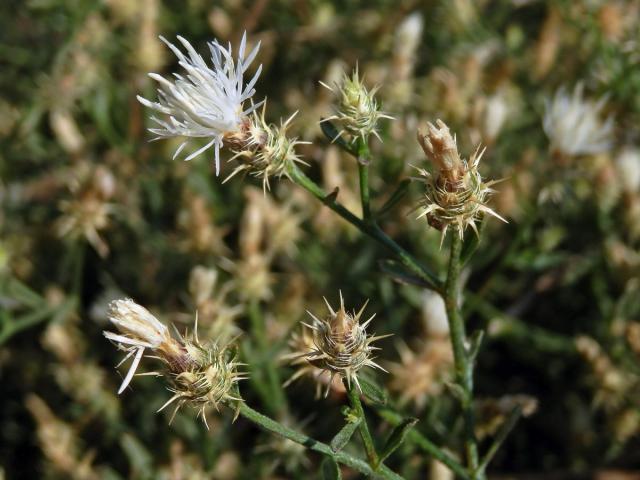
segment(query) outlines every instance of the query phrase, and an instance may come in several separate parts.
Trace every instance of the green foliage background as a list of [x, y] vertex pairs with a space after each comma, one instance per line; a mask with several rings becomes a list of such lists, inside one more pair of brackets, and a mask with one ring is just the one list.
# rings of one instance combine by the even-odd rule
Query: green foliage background
[[[10, 0], [0, 3], [0, 273], [0, 463], [7, 478], [319, 478], [320, 458], [262, 433], [226, 410], [216, 415], [210, 432], [186, 410], [168, 427], [168, 415], [154, 413], [170, 394], [155, 378], [137, 378], [123, 395], [116, 397], [118, 352], [102, 337], [106, 301], [127, 295], [183, 329], [191, 328], [195, 307], [189, 285], [190, 272], [197, 264], [218, 270], [219, 282], [233, 282], [224, 304], [244, 309], [234, 322], [241, 331], [241, 352], [255, 379], [241, 386], [247, 402], [327, 442], [341, 426], [343, 396], [315, 400], [313, 383], [302, 380], [286, 390], [287, 405], [266, 402], [263, 363], [278, 363], [290, 335], [309, 310], [322, 313], [322, 296], [335, 305], [340, 288], [352, 309], [369, 298], [376, 334], [394, 333], [394, 338], [381, 342], [380, 360], [398, 362], [397, 339], [428, 341], [421, 318], [422, 294], [417, 286], [400, 284], [379, 268], [389, 253], [337, 219], [284, 179], [262, 198], [259, 183], [248, 177], [223, 184], [214, 174], [211, 155], [186, 163], [171, 159], [176, 142], [149, 142], [147, 113], [134, 96], [153, 97], [155, 87], [145, 73], [176, 71], [176, 62], [156, 37], [183, 35], [203, 54], [210, 39], [236, 42], [246, 28], [252, 41], [263, 41], [259, 61], [265, 66], [256, 94], [268, 98], [268, 118], [275, 123], [299, 109], [291, 133], [313, 144], [299, 149], [310, 166], [305, 171], [331, 191], [340, 178], [340, 199], [358, 198], [354, 160], [338, 153], [321, 134], [317, 121], [331, 112], [331, 96], [318, 84], [358, 64], [368, 84], [382, 84], [378, 97], [395, 120], [380, 125], [384, 143], [372, 141], [374, 209], [380, 207], [414, 165], [427, 166], [414, 137], [417, 124], [441, 118], [456, 132], [461, 151], [468, 157], [480, 139], [489, 144], [481, 169], [487, 178], [504, 178], [493, 205], [510, 223], [488, 221], [479, 248], [465, 270], [463, 313], [470, 329], [488, 332], [477, 366], [477, 395], [495, 404], [506, 395], [526, 394], [537, 399], [537, 412], [519, 423], [492, 465], [491, 476], [527, 474], [590, 477], [601, 471], [640, 469], [638, 351], [633, 335], [640, 319], [640, 192], [624, 190], [617, 158], [624, 146], [638, 148], [640, 112], [639, 2], [501, 1], [242, 1]], [[541, 124], [545, 103], [562, 85], [571, 90], [582, 81], [590, 98], [608, 97], [606, 112], [615, 116], [614, 146], [604, 154], [573, 159], [569, 165], [555, 162]], [[274, 210], [291, 225], [293, 244], [267, 260], [268, 292], [255, 298], [246, 284], [260, 269], [241, 275], [225, 258], [243, 267], [249, 257], [243, 243], [250, 228], [241, 220], [253, 202]], [[383, 229], [437, 272], [444, 272], [447, 248], [439, 249], [439, 235], [411, 211], [421, 192], [413, 183], [401, 203], [381, 220]], [[417, 409], [410, 403], [397, 407], [422, 419], [416, 428], [440, 445], [459, 450], [461, 423], [447, 389]], [[109, 252], [102, 255], [84, 235], [61, 235], [59, 223], [92, 200], [93, 189], [110, 190], [108, 222], [98, 232]], [[406, 78], [400, 78], [397, 31], [403, 19], [418, 11], [425, 23]], [[429, 461], [408, 441], [387, 463], [410, 479], [429, 476]], [[492, 95], [505, 91], [510, 113], [495, 139], [483, 139], [484, 105]], [[249, 318], [251, 304], [267, 319], [265, 335], [272, 348], [262, 352]], [[376, 435], [383, 439], [391, 427], [373, 414]], [[542, 191], [552, 188], [561, 193], [557, 203], [540, 201]], [[46, 334], [53, 324], [62, 327], [53, 347]], [[338, 156], [336, 174], [327, 173], [328, 155]], [[592, 356], [584, 352], [587, 337], [598, 347]], [[294, 371], [277, 364], [283, 381]], [[376, 381], [389, 386], [389, 375], [379, 374]], [[263, 228], [272, 236], [278, 225]]]

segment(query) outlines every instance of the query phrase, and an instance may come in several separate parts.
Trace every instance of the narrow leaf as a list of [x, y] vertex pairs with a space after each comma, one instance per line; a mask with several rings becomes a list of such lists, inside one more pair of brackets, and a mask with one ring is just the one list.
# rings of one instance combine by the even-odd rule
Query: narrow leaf
[[480, 241], [485, 222], [481, 221], [478, 227], [478, 233], [476, 236], [475, 232], [469, 232], [465, 237], [462, 248], [460, 261], [462, 265], [466, 264], [471, 257], [475, 252], [479, 245]]
[[363, 394], [366, 398], [373, 402], [377, 404], [384, 405], [386, 404], [388, 399], [385, 391], [374, 382], [368, 379], [360, 378], [358, 380]]
[[406, 269], [399, 263], [393, 260], [383, 260], [379, 262], [379, 268], [397, 282], [403, 284], [408, 284], [431, 289], [433, 287], [420, 278], [406, 271]]
[[322, 476], [323, 480], [341, 480], [342, 478], [341, 472], [339, 467], [336, 461], [331, 457], [326, 456], [321, 465]]
[[333, 143], [337, 145], [349, 153], [354, 154], [353, 150], [350, 146], [341, 136], [339, 131], [331, 121], [322, 119], [320, 122], [321, 129], [325, 136]]
[[330, 445], [333, 451], [337, 452], [343, 449], [347, 444], [355, 432], [362, 421], [362, 417], [356, 417], [353, 422], [349, 422], [345, 424], [343, 428], [337, 433], [331, 441]]
[[409, 179], [404, 179], [398, 186], [378, 212], [377, 216], [379, 217], [385, 214], [389, 211], [405, 196], [408, 191], [409, 186], [411, 182]]
[[470, 344], [468, 350], [468, 355], [471, 362], [474, 363], [482, 345], [484, 337], [484, 330], [478, 330], [471, 336], [470, 340]]
[[381, 463], [393, 453], [402, 443], [411, 429], [413, 428], [418, 421], [418, 418], [409, 417], [405, 419], [398, 425], [394, 428], [380, 454], [379, 461]]

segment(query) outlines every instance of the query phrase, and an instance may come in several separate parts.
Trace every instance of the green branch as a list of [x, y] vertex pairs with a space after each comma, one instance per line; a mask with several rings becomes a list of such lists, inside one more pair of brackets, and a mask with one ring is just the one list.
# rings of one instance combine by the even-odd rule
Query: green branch
[[[471, 480], [464, 466], [459, 463], [460, 462], [428, 439], [418, 431], [414, 429], [408, 433], [407, 437], [426, 453], [446, 466], [462, 480]], [[379, 415], [393, 426], [397, 426], [403, 421], [404, 417], [398, 413], [388, 408], [382, 408], [376, 410]]]
[[294, 430], [288, 428], [251, 408], [243, 402], [240, 402], [239, 409], [239, 414], [243, 417], [267, 431], [285, 438], [304, 446], [309, 449], [316, 452], [332, 458], [337, 462], [349, 467], [365, 475], [375, 478], [389, 480], [403, 480], [403, 478], [383, 465], [376, 471], [365, 461], [343, 452], [334, 452], [329, 445], [325, 444]]
[[354, 384], [343, 380], [344, 385], [346, 389], [350, 404], [355, 413], [361, 420], [359, 427], [360, 435], [362, 439], [369, 463], [374, 469], [378, 470], [379, 458], [373, 440], [369, 431], [363, 408], [360, 400], [360, 396], [358, 391]]
[[372, 223], [366, 223], [355, 215], [336, 200], [337, 194], [337, 190], [327, 195], [324, 190], [303, 173], [296, 165], [291, 165], [288, 172], [291, 180], [302, 187], [344, 219], [381, 244], [396, 255], [407, 269], [420, 278], [432, 289], [439, 292], [442, 290], [442, 283], [438, 277], [430, 270], [426, 267], [418, 262], [414, 257], [389, 237], [376, 225]]
[[467, 466], [472, 475], [473, 480], [483, 479], [482, 472], [477, 472], [479, 464], [477, 441], [475, 434], [475, 421], [473, 407], [473, 365], [465, 346], [466, 340], [465, 326], [458, 307], [459, 277], [461, 264], [460, 260], [462, 241], [458, 235], [454, 233], [451, 237], [451, 246], [448, 273], [445, 286], [444, 297], [454, 358], [455, 374], [464, 419], [465, 435], [465, 445], [467, 460]]

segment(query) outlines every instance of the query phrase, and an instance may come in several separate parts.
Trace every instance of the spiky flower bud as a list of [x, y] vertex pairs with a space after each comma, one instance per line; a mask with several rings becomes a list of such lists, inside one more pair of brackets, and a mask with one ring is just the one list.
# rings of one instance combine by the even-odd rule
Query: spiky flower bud
[[238, 160], [240, 163], [224, 181], [225, 182], [240, 172], [246, 171], [253, 176], [262, 179], [264, 191], [270, 188], [269, 179], [273, 177], [281, 178], [283, 176], [290, 178], [289, 170], [294, 163], [306, 164], [297, 154], [295, 149], [297, 145], [307, 143], [287, 136], [287, 131], [297, 112], [292, 115], [279, 126], [267, 123], [265, 119], [265, 108], [260, 115], [256, 112], [247, 120], [247, 124], [237, 137], [230, 142], [235, 153], [231, 160]]
[[115, 343], [119, 349], [128, 352], [123, 362], [133, 355], [134, 360], [118, 392], [123, 392], [133, 377], [146, 349], [151, 349], [153, 358], [161, 360], [165, 365], [165, 372], [152, 372], [151, 375], [161, 376], [165, 373], [169, 380], [169, 390], [175, 394], [157, 411], [160, 411], [175, 402], [176, 407], [171, 417], [172, 421], [179, 408], [186, 404], [196, 408], [206, 424], [205, 410], [209, 405], [219, 410], [219, 405], [230, 402], [238, 404], [242, 400], [234, 394], [236, 382], [246, 378], [243, 373], [237, 371], [238, 364], [226, 345], [222, 347], [214, 342], [201, 344], [197, 336], [197, 323], [192, 337], [172, 336], [168, 328], [146, 309], [129, 299], [111, 301], [108, 311], [108, 317], [121, 333], [104, 331], [104, 336]]
[[[330, 374], [330, 378], [325, 394], [325, 397], [329, 391], [336, 375], [346, 380], [349, 386], [353, 381], [360, 390], [357, 374], [363, 367], [370, 367], [385, 370], [374, 361], [373, 354], [377, 347], [371, 346], [373, 342], [389, 335], [377, 336], [367, 335], [366, 328], [375, 316], [375, 313], [368, 320], [361, 324], [360, 319], [368, 302], [365, 303], [358, 313], [348, 313], [345, 309], [343, 296], [340, 292], [340, 307], [336, 312], [325, 299], [329, 314], [323, 320], [308, 312], [313, 320], [311, 325], [305, 324], [311, 331], [312, 345], [306, 342], [300, 346], [304, 349], [288, 357], [296, 364], [300, 364], [300, 359], [304, 359], [308, 364]], [[308, 369], [306, 364], [300, 368], [303, 374]], [[301, 374], [297, 372], [292, 379], [298, 378]]]
[[507, 222], [485, 204], [493, 191], [491, 187], [497, 181], [484, 182], [478, 170], [480, 160], [484, 152], [477, 149], [468, 161], [461, 158], [458, 152], [455, 137], [452, 137], [448, 128], [441, 120], [437, 120], [435, 126], [429, 122], [426, 133], [418, 132], [418, 140], [426, 155], [434, 164], [438, 170], [433, 174], [423, 169], [417, 169], [420, 175], [417, 179], [425, 184], [426, 188], [424, 195], [418, 206], [421, 212], [418, 218], [426, 217], [430, 225], [442, 232], [443, 240], [450, 225], [457, 230], [458, 234], [462, 239], [466, 227], [470, 226], [478, 234], [476, 223], [485, 212], [501, 220]]
[[381, 111], [375, 97], [378, 87], [368, 90], [364, 85], [359, 76], [357, 66], [350, 78], [345, 72], [340, 83], [336, 83], [333, 88], [322, 82], [322, 85], [338, 95], [339, 99], [336, 114], [326, 119], [337, 123], [342, 127], [339, 136], [346, 132], [351, 136], [351, 141], [355, 141], [360, 137], [364, 142], [371, 133], [380, 139], [377, 129], [377, 124], [380, 118], [394, 119]]

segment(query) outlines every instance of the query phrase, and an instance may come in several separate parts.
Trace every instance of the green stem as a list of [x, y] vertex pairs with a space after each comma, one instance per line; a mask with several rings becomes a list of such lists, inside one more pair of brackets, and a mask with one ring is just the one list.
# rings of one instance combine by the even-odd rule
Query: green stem
[[361, 420], [359, 427], [359, 431], [364, 445], [366, 454], [370, 465], [371, 465], [376, 471], [379, 465], [379, 459], [373, 440], [369, 431], [365, 415], [358, 390], [354, 384], [349, 382], [345, 379], [343, 379], [344, 386], [345, 386], [350, 404], [355, 413]]
[[513, 409], [508, 417], [504, 422], [497, 433], [495, 438], [477, 470], [478, 474], [484, 474], [485, 469], [493, 458], [508, 435], [514, 427], [522, 414], [522, 410], [520, 406]]
[[370, 152], [366, 141], [359, 139], [357, 147], [357, 160], [359, 172], [359, 181], [362, 211], [362, 217], [365, 223], [372, 223], [370, 203], [369, 176]]
[[[446, 466], [462, 480], [471, 480], [464, 466], [459, 463], [456, 459], [436, 445], [414, 428], [408, 434], [408, 438], [416, 444], [420, 449]], [[381, 417], [392, 425], [397, 426], [403, 421], [404, 417], [398, 413], [388, 408], [376, 409], [376, 411]]]
[[375, 478], [395, 480], [403, 480], [403, 477], [395, 473], [383, 465], [377, 472], [365, 461], [343, 452], [334, 452], [329, 445], [318, 441], [301, 433], [286, 427], [270, 418], [258, 412], [247, 405], [242, 401], [239, 406], [239, 414], [256, 425], [269, 432], [283, 437], [304, 446], [309, 449], [332, 458], [337, 462], [347, 466], [365, 475]]
[[457, 384], [461, 387], [460, 398], [464, 420], [465, 436], [465, 446], [468, 469], [472, 475], [472, 480], [478, 480], [484, 477], [481, 472], [477, 472], [479, 459], [478, 455], [477, 440], [475, 436], [475, 421], [473, 409], [473, 366], [465, 346], [466, 340], [465, 326], [460, 314], [458, 303], [460, 264], [460, 257], [462, 245], [462, 240], [454, 232], [451, 236], [451, 247], [448, 272], [444, 293], [444, 297], [448, 319], [451, 340], [454, 357], [454, 364]]
[[249, 305], [249, 318], [251, 323], [252, 335], [259, 351], [260, 365], [256, 366], [263, 370], [265, 374], [268, 386], [267, 393], [263, 399], [271, 411], [275, 414], [282, 413], [286, 408], [286, 399], [278, 373], [275, 367], [276, 363], [269, 356], [269, 346], [265, 326], [265, 320], [260, 310], [259, 301], [251, 301]]
[[360, 219], [338, 202], [336, 200], [337, 192], [330, 194], [326, 194], [324, 190], [303, 173], [297, 166], [292, 165], [289, 171], [290, 179], [305, 189], [324, 204], [361, 231], [380, 243], [396, 255], [407, 269], [423, 280], [434, 290], [440, 292], [442, 289], [442, 283], [438, 277], [426, 267], [418, 262], [414, 257], [389, 237], [376, 225], [372, 223], [367, 223]]

